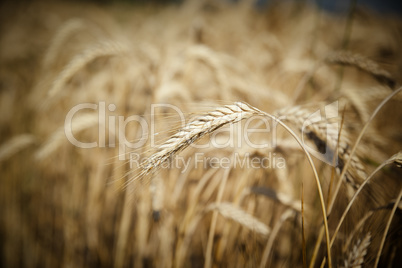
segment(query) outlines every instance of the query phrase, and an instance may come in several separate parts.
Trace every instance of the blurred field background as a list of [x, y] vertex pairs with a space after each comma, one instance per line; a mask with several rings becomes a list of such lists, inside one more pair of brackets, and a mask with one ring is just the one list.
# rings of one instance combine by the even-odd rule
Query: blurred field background
[[[355, 2], [343, 1], [337, 9], [326, 1], [319, 2], [320, 8], [310, 1], [243, 1], [128, 1], [78, 2], [38, 1], [2, 2], [0, 13], [0, 267], [313, 267], [328, 266], [328, 257], [319, 197], [312, 170], [303, 152], [290, 135], [282, 130], [278, 132], [276, 147], [260, 150], [247, 147], [197, 150], [191, 147], [179, 154], [191, 160], [198, 151], [212, 157], [233, 157], [234, 153], [262, 158], [274, 154], [287, 160], [285, 169], [228, 168], [224, 169], [192, 167], [184, 172], [178, 168], [163, 169], [151, 176], [136, 178], [142, 168], [131, 169], [128, 161], [119, 161], [119, 133], [109, 116], [139, 116], [149, 120], [151, 103], [165, 103], [176, 105], [190, 116], [242, 101], [269, 113], [291, 115], [287, 123], [299, 135], [300, 119], [337, 100], [342, 113], [338, 117], [345, 140], [339, 155], [343, 163], [353, 159], [331, 209], [330, 204], [343, 166], [336, 168], [314, 159], [327, 208], [329, 232], [334, 238], [331, 254], [333, 267], [400, 267], [402, 260], [401, 168], [402, 128], [402, 94], [397, 94], [385, 104], [371, 122], [375, 108], [400, 87], [402, 80], [402, 24], [396, 8], [392, 8], [393, 13], [379, 13]], [[107, 111], [106, 121], [100, 122], [97, 110], [87, 109], [73, 117], [73, 134], [82, 141], [99, 141], [99, 129], [105, 129], [105, 146], [88, 149], [77, 148], [66, 139], [64, 128], [66, 115], [76, 104], [102, 102], [115, 105], [115, 111]], [[171, 111], [161, 110], [156, 116], [161, 142], [180, 129], [177, 120], [170, 117]], [[338, 233], [334, 235], [338, 223], [353, 194], [373, 171], [373, 176], [354, 203]], [[127, 124], [124, 135], [131, 141], [141, 138], [141, 128], [136, 124]], [[369, 125], [352, 157], [350, 152], [367, 121]], [[151, 155], [148, 144], [135, 151], [145, 156]], [[262, 133], [254, 138], [262, 144], [272, 138]], [[311, 145], [321, 147], [312, 129]]]

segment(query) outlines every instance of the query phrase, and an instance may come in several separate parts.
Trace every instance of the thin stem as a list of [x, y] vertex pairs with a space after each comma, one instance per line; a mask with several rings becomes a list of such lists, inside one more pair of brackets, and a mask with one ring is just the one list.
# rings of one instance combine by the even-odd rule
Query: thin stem
[[299, 144], [306, 155], [310, 165], [313, 171], [317, 186], [320, 200], [324, 224], [326, 239], [327, 252], [328, 260], [328, 264], [329, 268], [333, 267], [332, 266], [331, 252], [329, 232], [328, 224], [327, 219], [327, 214], [321, 185], [319, 179], [317, 171], [313, 162], [310, 155], [302, 142], [295, 133], [294, 131], [293, 131], [285, 124], [278, 118], [265, 112], [255, 109], [258, 111], [264, 115], [265, 115], [278, 123], [283, 127], [294, 137], [298, 144]]
[[306, 248], [305, 230], [304, 213], [304, 186], [302, 182], [301, 188], [302, 186], [301, 203], [301, 210], [302, 228], [302, 246], [303, 264], [303, 268], [307, 268]]
[[283, 225], [284, 222], [290, 217], [294, 215], [294, 211], [290, 209], [287, 209], [282, 215], [279, 220], [275, 225], [275, 226], [270, 235], [266, 246], [264, 250], [261, 262], [259, 267], [261, 268], [266, 267], [266, 264], [268, 260], [270, 252], [272, 251], [272, 247], [275, 239], [280, 229]]
[[401, 189], [397, 199], [396, 200], [392, 210], [386, 226], [381, 242], [379, 250], [378, 250], [376, 259], [374, 267], [378, 267], [378, 265], [383, 248], [386, 238], [388, 232], [394, 215], [397, 207], [402, 197], [402, 189]]
[[337, 234], [346, 216], [357, 197], [362, 190], [365, 185], [369, 183], [370, 179], [380, 170], [385, 166], [393, 162], [395, 156], [392, 157], [384, 162], [379, 166], [372, 172], [358, 189], [353, 196], [348, 205], [344, 211], [342, 215], [336, 228], [330, 243], [331, 248], [333, 244]]
[[341, 173], [339, 180], [336, 186], [335, 191], [331, 199], [328, 210], [328, 215], [330, 215], [332, 211], [333, 206], [340, 189], [342, 181], [348, 169], [351, 162], [352, 157], [354, 154], [360, 141], [361, 141], [362, 137], [366, 131], [369, 125], [374, 118], [382, 107], [393, 97], [399, 93], [402, 89], [402, 87], [401, 87], [394, 91], [386, 98], [381, 102], [372, 114], [369, 119], [365, 124], [356, 141], [350, 153], [350, 156], [346, 162]]
[[[211, 225], [207, 244], [206, 257], [204, 268], [210, 268], [212, 265], [212, 255], [213, 239], [215, 231], [218, 214], [218, 211], [214, 211], [212, 217]], [[231, 168], [231, 166], [224, 171], [223, 177], [218, 192], [216, 203], [218, 204], [221, 202], [226, 184]]]
[[311, 261], [310, 262], [309, 268], [313, 268], [316, 260], [322, 239], [324, 234], [324, 229], [322, 225], [319, 232], [319, 233], [314, 249]]

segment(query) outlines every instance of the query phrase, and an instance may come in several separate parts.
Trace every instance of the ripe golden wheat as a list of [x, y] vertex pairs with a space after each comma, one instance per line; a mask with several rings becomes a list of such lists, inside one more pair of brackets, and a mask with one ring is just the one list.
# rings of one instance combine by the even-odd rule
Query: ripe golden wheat
[[[11, 267], [289, 267], [348, 267], [397, 266], [402, 260], [398, 253], [402, 250], [401, 182], [402, 82], [401, 22], [399, 18], [382, 17], [368, 11], [356, 10], [348, 17], [330, 15], [304, 3], [274, 3], [269, 9], [256, 11], [246, 0], [236, 4], [205, 0], [165, 6], [145, 4], [98, 6], [88, 3], [33, 3], [23, 8], [15, 4], [6, 4], [13, 16], [2, 16], [0, 67], [0, 173], [0, 266]], [[122, 118], [135, 118], [154, 123], [155, 135], [133, 151], [124, 147], [129, 143], [141, 142], [150, 131], [138, 124], [125, 122]], [[89, 149], [75, 147], [65, 136], [67, 126], [79, 141], [98, 143], [97, 147]], [[167, 106], [158, 110], [150, 110], [154, 103], [172, 104], [184, 112], [185, 122], [179, 122]], [[97, 109], [80, 111], [69, 123], [65, 118], [74, 106], [85, 103], [95, 104]], [[246, 126], [258, 130], [249, 137], [258, 148], [250, 147], [242, 131]], [[221, 148], [196, 145], [235, 140], [236, 144]], [[230, 159], [228, 167], [216, 167], [213, 159]], [[254, 168], [253, 161], [271, 160], [268, 167]], [[130, 154], [139, 155], [140, 165], [131, 167]], [[312, 151], [326, 153], [324, 159], [312, 157]], [[200, 166], [196, 158], [201, 152], [205, 160]], [[187, 166], [174, 166], [178, 158]], [[101, 107], [105, 109], [105, 116], [100, 116]], [[156, 138], [156, 145], [152, 147], [151, 139]]]

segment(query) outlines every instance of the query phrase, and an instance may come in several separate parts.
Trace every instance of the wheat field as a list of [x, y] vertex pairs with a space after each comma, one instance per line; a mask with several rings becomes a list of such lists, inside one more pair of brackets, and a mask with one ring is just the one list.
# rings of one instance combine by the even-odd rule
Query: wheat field
[[60, 2], [44, 1], [1, 4], [0, 79], [0, 267], [400, 267], [402, 247], [402, 108], [402, 22], [398, 17], [386, 16], [352, 5], [348, 14], [327, 13], [304, 1], [274, 2], [266, 9], [256, 9], [251, 1], [227, 2], [206, 0], [167, 4], [122, 2], [99, 5], [89, 2]]

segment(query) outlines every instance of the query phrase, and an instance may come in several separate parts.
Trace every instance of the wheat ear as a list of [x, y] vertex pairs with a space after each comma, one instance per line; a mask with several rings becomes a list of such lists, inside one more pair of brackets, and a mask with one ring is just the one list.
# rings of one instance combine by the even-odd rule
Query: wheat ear
[[82, 20], [77, 18], [72, 18], [74, 19], [71, 19], [66, 22], [59, 28], [51, 41], [50, 45], [44, 57], [43, 64], [45, 67], [49, 67], [57, 56], [57, 55], [62, 48], [66, 41], [67, 40], [69, 39], [71, 35], [80, 30], [84, 28], [85, 28], [86, 23]]
[[363, 240], [359, 239], [353, 247], [349, 254], [347, 259], [343, 261], [345, 262], [343, 267], [348, 268], [352, 267], [361, 268], [364, 262], [364, 258], [367, 253], [367, 249], [371, 242], [371, 233], [369, 232], [364, 236]]
[[251, 107], [243, 103], [237, 102], [234, 104], [221, 107], [212, 112], [210, 112], [203, 116], [197, 118], [188, 124], [178, 132], [157, 148], [158, 152], [149, 157], [143, 164], [144, 169], [143, 174], [145, 175], [157, 170], [164, 163], [170, 159], [175, 155], [200, 139], [204, 136], [228, 124], [232, 124], [248, 118], [257, 113]]
[[330, 54], [327, 58], [327, 62], [336, 64], [349, 65], [357, 67], [357, 68], [366, 72], [370, 74], [379, 80], [384, 82], [392, 88], [395, 84], [395, 80], [390, 73], [380, 67], [376, 62], [365, 57], [359, 54], [354, 53], [350, 51], [338, 51]]
[[206, 211], [216, 211], [224, 217], [232, 220], [240, 224], [250, 230], [252, 230], [266, 238], [271, 231], [270, 228], [260, 221], [240, 208], [230, 203], [226, 202], [220, 203], [213, 203], [207, 206]]
[[60, 74], [54, 81], [52, 86], [48, 93], [50, 97], [57, 94], [67, 82], [70, 79], [80, 70], [92, 61], [98, 58], [102, 57], [119, 55], [126, 52], [128, 50], [124, 46], [119, 43], [111, 42], [102, 42], [84, 51], [83, 53], [76, 56], [70, 61]]

